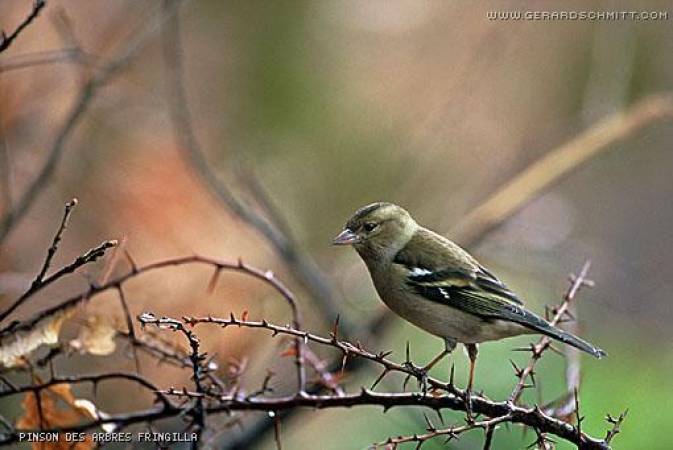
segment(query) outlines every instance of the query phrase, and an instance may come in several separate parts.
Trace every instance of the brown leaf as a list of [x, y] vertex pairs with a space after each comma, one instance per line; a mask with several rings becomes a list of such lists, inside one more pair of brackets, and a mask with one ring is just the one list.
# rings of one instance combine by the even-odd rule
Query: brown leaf
[[[33, 392], [26, 393], [22, 402], [24, 413], [16, 423], [17, 430], [34, 430], [42, 428], [46, 429], [71, 426], [86, 420], [94, 418], [88, 410], [77, 405], [78, 400], [73, 395], [68, 384], [57, 384], [43, 390], [38, 394]], [[63, 434], [59, 434], [58, 442], [34, 442], [32, 446], [33, 450], [88, 450], [96, 447], [89, 435], [83, 442], [67, 442]]]
[[117, 330], [106, 319], [98, 315], [96, 315], [88, 318], [86, 323], [80, 330], [78, 338], [70, 342], [71, 346], [82, 351], [95, 355], [109, 355], [115, 351], [116, 345], [114, 340]]
[[0, 342], [0, 365], [8, 368], [18, 366], [24, 364], [24, 358], [42, 345], [52, 345], [58, 343], [59, 332], [64, 321], [72, 315], [74, 309], [70, 309], [53, 315], [38, 322], [32, 329], [25, 331], [20, 331], [9, 335]]
[[297, 354], [296, 348], [294, 346], [290, 346], [283, 352], [279, 355], [282, 357], [296, 356]]

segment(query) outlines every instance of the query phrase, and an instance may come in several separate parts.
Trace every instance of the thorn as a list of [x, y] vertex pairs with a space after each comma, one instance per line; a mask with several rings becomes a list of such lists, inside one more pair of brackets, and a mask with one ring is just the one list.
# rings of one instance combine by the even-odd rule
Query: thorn
[[207, 288], [207, 293], [211, 295], [214, 291], [218, 281], [221, 271], [221, 266], [217, 265], [214, 272], [209, 281]]
[[132, 274], [136, 274], [138, 272], [138, 268], [134, 260], [131, 256], [129, 252], [125, 247], [123, 250], [125, 258], [126, 258], [128, 262], [131, 267], [131, 270]]
[[557, 354], [561, 356], [564, 356], [564, 353], [559, 349], [555, 346], [550, 344], [548, 347], [548, 349]]
[[423, 416], [425, 420], [426, 424], [426, 431], [431, 432], [437, 431], [436, 430], [436, 428], [432, 423], [426, 414], [427, 413], [423, 413]]
[[514, 369], [516, 377], [520, 377], [519, 378], [523, 375], [524, 370], [518, 367], [515, 362], [511, 359], [509, 361], [512, 366]]
[[333, 341], [336, 342], [338, 341], [338, 328], [339, 324], [340, 316], [341, 315], [337, 314], [331, 333], [330, 332]]
[[389, 372], [389, 371], [386, 367], [382, 372], [377, 378], [372, 385], [370, 389], [372, 389], [372, 391]]
[[445, 425], [445, 423], [440, 409], [436, 409], [434, 410], [437, 415], [439, 419], [441, 424], [444, 425]]
[[406, 391], [406, 388], [409, 381], [412, 376], [411, 374], [408, 374], [405, 379], [403, 383], [403, 391]]
[[[392, 351], [380, 351], [376, 356], [377, 360], [381, 360], [385, 358], [393, 353]], [[360, 348], [359, 346], [358, 348]]]

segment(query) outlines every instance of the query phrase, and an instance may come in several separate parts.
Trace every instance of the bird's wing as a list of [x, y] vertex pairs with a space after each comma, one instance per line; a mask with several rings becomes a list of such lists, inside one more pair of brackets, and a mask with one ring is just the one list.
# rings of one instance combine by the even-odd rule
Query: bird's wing
[[486, 298], [501, 299], [507, 302], [523, 305], [523, 301], [493, 274], [477, 262], [474, 258], [461, 248], [449, 240], [429, 230], [420, 229], [405, 248], [396, 255], [394, 263], [403, 266], [407, 272], [408, 284], [422, 286], [426, 288], [468, 288], [476, 293], [481, 291]]
[[439, 272], [432, 282], [417, 281], [414, 276], [410, 276], [407, 281], [407, 285], [417, 294], [426, 299], [453, 307], [459, 310], [479, 317], [485, 320], [492, 320], [499, 319], [519, 323], [523, 325], [536, 328], [544, 324], [541, 318], [523, 308], [523, 306], [500, 295], [481, 288], [473, 281], [466, 277], [464, 273], [458, 272], [443, 272], [440, 279]]

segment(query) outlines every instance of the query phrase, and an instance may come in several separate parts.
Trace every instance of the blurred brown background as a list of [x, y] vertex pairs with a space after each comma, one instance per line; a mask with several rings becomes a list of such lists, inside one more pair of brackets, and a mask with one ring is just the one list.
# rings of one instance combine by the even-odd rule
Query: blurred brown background
[[[641, 2], [637, 6], [607, 2], [473, 2], [379, 0], [318, 2], [187, 2], [181, 11], [187, 92], [194, 126], [214, 173], [243, 196], [242, 173], [253, 173], [288, 223], [301, 248], [317, 262], [338, 294], [340, 312], [355, 323], [383, 309], [355, 252], [329, 247], [330, 240], [353, 210], [376, 199], [402, 203], [426, 226], [447, 234], [468, 211], [535, 160], [607, 116], [624, 109], [648, 95], [673, 89], [673, 10], [668, 2]], [[540, 196], [471, 251], [539, 311], [561, 297], [568, 274], [590, 258], [596, 287], [580, 294], [579, 313], [582, 335], [610, 353], [604, 361], [583, 361], [583, 430], [603, 434], [602, 415], [630, 407], [630, 416], [616, 448], [669, 449], [656, 434], [673, 416], [650, 405], [673, 394], [672, 311], [670, 298], [673, 257], [673, 126], [662, 120], [615, 144]], [[76, 196], [81, 200], [56, 261], [62, 264], [104, 239], [119, 238], [140, 265], [171, 256], [198, 253], [272, 269], [296, 291], [309, 328], [326, 335], [330, 321], [319, 317], [312, 301], [265, 240], [219, 204], [181, 159], [167, 111], [166, 73], [158, 34], [117, 78], [99, 92], [65, 146], [64, 154], [47, 188], [0, 246], [0, 295], [6, 305], [32, 280], [54, 233], [65, 201]], [[116, 55], [139, 30], [157, 26], [161, 3], [146, 1], [54, 0], [0, 59], [0, 143], [4, 210], [22, 194], [40, 168], [85, 78], [96, 64]], [[204, 293], [210, 271], [177, 269], [149, 276], [130, 285], [129, 297], [133, 313], [224, 315], [248, 310], [251, 317], [287, 322], [286, 306], [268, 289], [234, 274], [223, 275], [215, 293]], [[390, 435], [423, 431], [422, 413], [352, 411], [309, 412], [286, 424], [283, 435], [288, 448], [363, 448]], [[487, 10], [667, 10], [669, 19], [653, 21], [491, 21]], [[212, 330], [205, 338], [210, 354], [251, 358], [250, 381], [283, 346], [260, 333]], [[506, 359], [526, 360], [510, 349], [528, 341], [526, 337], [482, 346], [477, 386], [497, 398], [505, 396], [514, 382]], [[441, 342], [396, 319], [378, 345], [401, 359], [406, 339], [421, 362], [440, 350]], [[93, 267], [17, 312], [18, 318], [83, 287], [99, 274]], [[65, 57], [57, 63], [19, 66], [23, 55], [76, 45], [88, 55], [82, 60]], [[540, 365], [546, 398], [563, 391], [563, 360], [551, 356]], [[5, 0], [0, 5], [0, 28], [13, 29], [31, 7], [29, 1]], [[515, 430], [497, 433], [498, 448], [518, 448], [534, 439]], [[108, 410], [127, 408], [134, 400], [108, 393]], [[99, 298], [87, 308], [118, 314], [116, 303]], [[373, 369], [348, 379], [349, 387], [372, 383]], [[90, 370], [90, 362], [73, 358], [63, 370]], [[448, 447], [467, 450], [480, 440], [476, 434]], [[456, 352], [457, 375], [465, 380], [465, 356]], [[180, 383], [181, 375], [168, 370], [160, 375], [165, 383]]]

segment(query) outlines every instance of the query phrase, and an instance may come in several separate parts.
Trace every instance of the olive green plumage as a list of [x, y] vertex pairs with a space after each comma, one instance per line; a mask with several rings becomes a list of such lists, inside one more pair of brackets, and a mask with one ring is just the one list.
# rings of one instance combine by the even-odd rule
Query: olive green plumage
[[393, 311], [426, 331], [445, 339], [449, 351], [458, 342], [470, 345], [522, 334], [540, 333], [575, 347], [599, 358], [606, 353], [583, 340], [555, 327], [539, 316], [525, 309], [521, 299], [463, 249], [449, 240], [417, 224], [405, 209], [389, 203], [375, 203], [359, 209], [348, 222], [340, 235], [335, 238], [334, 244], [352, 245], [366, 263], [379, 296]]

